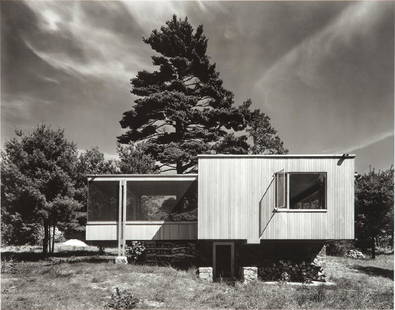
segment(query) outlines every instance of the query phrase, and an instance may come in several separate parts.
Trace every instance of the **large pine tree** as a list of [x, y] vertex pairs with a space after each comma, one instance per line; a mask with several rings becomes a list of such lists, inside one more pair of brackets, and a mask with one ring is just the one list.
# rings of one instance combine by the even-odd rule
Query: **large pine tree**
[[120, 125], [127, 130], [124, 134], [118, 137], [119, 143], [144, 142], [145, 151], [162, 164], [161, 168], [167, 170], [175, 169], [178, 174], [196, 171], [197, 155], [204, 153], [248, 153], [250, 147], [247, 141], [247, 127], [257, 113], [251, 112], [249, 108], [251, 104], [249, 100], [235, 107], [233, 93], [223, 87], [223, 83], [216, 69], [215, 63], [211, 63], [207, 53], [207, 39], [203, 32], [203, 25], [198, 26], [195, 31], [186, 17], [184, 21], [175, 16], [158, 30], [153, 30], [150, 36], [142, 39], [158, 54], [152, 57], [153, 63], [159, 69], [153, 72], [141, 71], [131, 81], [132, 93], [138, 97], [132, 109], [124, 113]]

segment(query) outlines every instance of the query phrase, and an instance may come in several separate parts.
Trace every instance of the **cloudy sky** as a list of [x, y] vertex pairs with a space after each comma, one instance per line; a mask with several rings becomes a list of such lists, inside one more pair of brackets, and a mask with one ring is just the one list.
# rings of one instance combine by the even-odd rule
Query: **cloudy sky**
[[31, 130], [36, 124], [43, 122], [65, 129], [66, 136], [78, 144], [80, 150], [97, 146], [110, 157], [115, 154], [116, 137], [122, 133], [119, 123], [123, 112], [130, 109], [134, 99], [130, 93], [129, 79], [142, 69], [152, 70], [149, 47], [140, 39], [160, 26], [174, 14], [183, 17], [187, 16], [193, 25], [202, 24], [209, 39], [208, 53], [217, 66], [226, 87], [234, 92], [237, 104], [250, 97], [255, 106], [269, 115], [291, 153], [357, 153], [357, 171], [366, 171], [368, 167], [387, 168], [393, 163], [394, 115], [394, 51], [393, 2], [192, 2], [42, 1], [2, 1], [1, 92], [1, 116], [2, 144], [13, 136], [15, 129]]

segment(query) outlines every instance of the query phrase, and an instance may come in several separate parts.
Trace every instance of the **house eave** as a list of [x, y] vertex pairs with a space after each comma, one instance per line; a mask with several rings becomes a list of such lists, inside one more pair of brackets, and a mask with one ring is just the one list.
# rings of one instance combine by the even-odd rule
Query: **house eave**
[[272, 154], [268, 155], [256, 154], [204, 154], [198, 155], [198, 158], [335, 158], [342, 159], [354, 158], [357, 156], [354, 154], [348, 154], [344, 153], [346, 154]]

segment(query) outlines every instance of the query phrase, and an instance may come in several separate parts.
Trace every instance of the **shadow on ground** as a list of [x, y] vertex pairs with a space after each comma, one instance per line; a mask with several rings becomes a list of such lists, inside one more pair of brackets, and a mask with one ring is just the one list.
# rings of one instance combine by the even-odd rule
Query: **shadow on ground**
[[[98, 252], [88, 251], [65, 251], [52, 253], [45, 255], [43, 253], [35, 252], [8, 252], [1, 252], [1, 261], [4, 262], [10, 261], [19, 262], [29, 262], [48, 261], [52, 263], [78, 263], [82, 262], [93, 263], [104, 263], [115, 262], [116, 255], [100, 254]], [[178, 262], [164, 262], [160, 264], [147, 263], [143, 261], [141, 262], [134, 262], [139, 265], [156, 266], [165, 266], [172, 267], [178, 270], [187, 270], [193, 267], [192, 263]]]
[[356, 270], [357, 270], [369, 275], [374, 276], [379, 276], [391, 279], [392, 280], [394, 280], [394, 271], [390, 269], [386, 269], [377, 267], [367, 266], [355, 265], [351, 267]]
[[53, 253], [46, 255], [42, 253], [28, 252], [5, 252], [1, 253], [1, 260], [4, 261], [12, 260], [15, 261], [29, 261], [31, 262], [43, 260], [48, 260], [71, 263], [76, 262], [90, 262], [94, 263], [101, 262], [107, 262], [111, 260], [114, 260], [114, 256], [104, 255], [100, 255], [96, 252], [84, 251], [71, 251], [69, 252], [63, 252]]

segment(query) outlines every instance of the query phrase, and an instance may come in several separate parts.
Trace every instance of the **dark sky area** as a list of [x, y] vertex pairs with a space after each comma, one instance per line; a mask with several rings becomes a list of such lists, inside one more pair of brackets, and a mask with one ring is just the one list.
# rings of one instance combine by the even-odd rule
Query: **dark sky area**
[[123, 112], [131, 108], [134, 99], [130, 93], [129, 79], [142, 69], [152, 70], [151, 59], [152, 51], [141, 40], [154, 29], [159, 27], [174, 14], [183, 18], [187, 16], [193, 25], [203, 24], [208, 39], [208, 53], [223, 78], [225, 87], [233, 91], [237, 104], [251, 97], [255, 108], [259, 108], [269, 115], [291, 153], [353, 153], [357, 155], [356, 168], [360, 173], [368, 170], [369, 165], [378, 169], [387, 168], [393, 163], [394, 149], [394, 49], [393, 2], [168, 2], [66, 1], [1, 1], [2, 26], [1, 43], [1, 118], [2, 144], [13, 136], [15, 129], [30, 130], [41, 121], [64, 129], [67, 137], [77, 143], [81, 150], [97, 146], [109, 157], [115, 156], [116, 137], [122, 133], [119, 123]]

